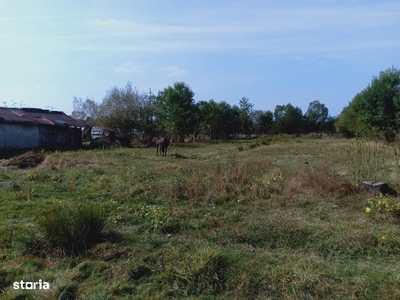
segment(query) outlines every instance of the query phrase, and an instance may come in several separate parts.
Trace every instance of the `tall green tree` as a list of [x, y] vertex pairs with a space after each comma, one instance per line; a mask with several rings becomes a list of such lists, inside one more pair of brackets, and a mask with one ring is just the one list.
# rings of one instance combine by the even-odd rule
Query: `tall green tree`
[[290, 104], [285, 105], [277, 105], [274, 112], [275, 122], [275, 133], [285, 133], [289, 134], [300, 133], [304, 126], [304, 122], [303, 115], [301, 109]]
[[239, 100], [241, 127], [242, 131], [247, 135], [249, 135], [253, 125], [253, 123], [250, 115], [254, 106], [254, 105], [250, 103], [249, 98], [243, 97]]
[[196, 121], [196, 110], [194, 100], [194, 93], [188, 85], [183, 82], [176, 82], [173, 87], [170, 86], [162, 91], [159, 91], [156, 101], [157, 111], [157, 120], [163, 129], [169, 132], [170, 135], [175, 134], [178, 138], [178, 142], [183, 142], [185, 135], [193, 132]]
[[336, 124], [336, 128], [341, 132], [358, 133], [370, 131], [381, 134], [388, 140], [392, 140], [396, 132], [400, 131], [400, 71], [393, 67], [379, 73], [379, 77], [373, 77], [372, 81], [366, 88], [356, 95], [346, 108], [342, 112]]
[[270, 111], [264, 111], [260, 116], [257, 121], [257, 128], [259, 132], [260, 133], [265, 134], [271, 132], [273, 125], [274, 114]]
[[320, 100], [315, 100], [309, 104], [309, 106], [305, 115], [308, 127], [308, 131], [315, 132], [319, 132], [322, 130], [323, 124], [327, 121], [328, 117], [328, 108], [323, 104], [318, 101]]

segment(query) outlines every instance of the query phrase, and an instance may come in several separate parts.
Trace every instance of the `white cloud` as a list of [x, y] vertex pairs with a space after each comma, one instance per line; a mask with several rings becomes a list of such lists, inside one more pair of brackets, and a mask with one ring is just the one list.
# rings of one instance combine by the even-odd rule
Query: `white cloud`
[[172, 77], [176, 77], [183, 76], [188, 73], [187, 72], [185, 69], [181, 69], [175, 66], [167, 66], [165, 67], [156, 69], [156, 70], [154, 71], [163, 73], [166, 75]]
[[144, 71], [142, 67], [135, 64], [131, 62], [126, 62], [124, 63], [119, 65], [114, 68], [114, 70], [116, 73], [133, 74], [142, 74]]
[[[302, 5], [280, 6], [258, 1], [258, 5], [250, 6], [241, 2], [234, 2], [228, 11], [225, 7], [216, 5], [216, 9], [204, 8], [192, 11], [179, 18], [170, 19], [166, 17], [158, 21], [149, 22], [144, 19], [91, 19], [86, 22], [93, 31], [100, 36], [109, 36], [117, 39], [119, 43], [96, 45], [82, 44], [80, 50], [98, 50], [136, 52], [148, 51], [155, 52], [188, 51], [251, 51], [262, 54], [292, 54], [326, 52], [341, 56], [340, 51], [349, 51], [362, 49], [379, 48], [398, 46], [397, 36], [385, 34], [392, 27], [400, 24], [400, 3], [388, 2], [373, 4], [361, 4], [357, 2], [319, 3], [311, 5]], [[223, 16], [218, 12], [224, 12]]]

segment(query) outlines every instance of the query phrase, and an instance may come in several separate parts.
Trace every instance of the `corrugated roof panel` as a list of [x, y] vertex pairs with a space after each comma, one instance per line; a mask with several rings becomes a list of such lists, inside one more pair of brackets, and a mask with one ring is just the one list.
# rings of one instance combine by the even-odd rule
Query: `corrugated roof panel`
[[0, 122], [5, 123], [14, 123], [33, 124], [41, 124], [59, 126], [66, 126], [83, 127], [83, 124], [73, 119], [64, 113], [65, 112], [44, 110], [36, 108], [24, 108], [15, 110], [8, 108], [0, 107]]

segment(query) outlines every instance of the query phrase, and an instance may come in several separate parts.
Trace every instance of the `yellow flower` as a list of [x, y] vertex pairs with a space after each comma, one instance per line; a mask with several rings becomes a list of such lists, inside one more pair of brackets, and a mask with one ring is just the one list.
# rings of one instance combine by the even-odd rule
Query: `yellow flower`
[[369, 213], [371, 210], [371, 208], [367, 207], [366, 208], [366, 213]]
[[387, 236], [382, 236], [381, 239], [382, 241], [387, 240]]

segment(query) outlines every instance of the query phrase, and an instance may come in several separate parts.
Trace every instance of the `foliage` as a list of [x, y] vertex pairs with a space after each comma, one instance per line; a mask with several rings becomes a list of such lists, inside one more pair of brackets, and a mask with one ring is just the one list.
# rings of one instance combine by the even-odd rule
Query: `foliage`
[[320, 103], [319, 100], [315, 100], [309, 104], [309, 106], [305, 115], [308, 125], [308, 130], [311, 132], [320, 132], [323, 128], [324, 123], [328, 120], [328, 109], [325, 105]]
[[242, 127], [241, 111], [238, 106], [232, 106], [224, 101], [217, 103], [211, 99], [209, 102], [201, 101], [197, 103], [198, 111], [200, 116], [199, 121], [199, 127], [201, 131], [205, 134], [209, 135], [210, 138], [214, 140], [234, 136], [240, 132]]
[[372, 132], [381, 134], [389, 141], [393, 141], [395, 133], [400, 129], [399, 123], [400, 111], [400, 71], [393, 67], [379, 73], [379, 77], [373, 77], [372, 81], [366, 88], [356, 95], [346, 108], [344, 108], [336, 124], [337, 131], [348, 136], [352, 134], [356, 134], [368, 132]]
[[275, 125], [274, 123], [276, 133], [283, 133], [292, 134], [301, 132], [303, 127], [303, 117], [301, 109], [297, 107], [292, 106], [290, 103], [286, 105], [277, 105], [275, 109], [274, 115], [275, 119]]
[[252, 120], [250, 116], [254, 105], [250, 103], [248, 98], [244, 97], [242, 97], [239, 101], [240, 113], [241, 127], [241, 131], [248, 135], [249, 135], [252, 128], [253, 124]]
[[257, 112], [257, 114], [253, 114], [251, 115], [253, 119], [253, 123], [255, 127], [255, 131], [258, 133], [265, 134], [270, 133], [272, 130], [274, 116], [272, 112], [270, 111], [266, 111], [264, 112], [260, 110], [261, 111], [255, 111], [252, 113]]
[[175, 134], [177, 135], [180, 142], [183, 142], [184, 138], [187, 133], [192, 133], [196, 122], [196, 115], [194, 111], [195, 107], [194, 100], [194, 93], [186, 83], [182, 82], [176, 82], [173, 87], [170, 86], [162, 91], [159, 91], [156, 102], [157, 108], [157, 121], [163, 129], [167, 130], [170, 135]]
[[78, 98], [74, 96], [73, 101], [73, 106], [72, 117], [78, 120], [85, 122], [85, 124], [91, 126], [95, 125], [95, 124], [98, 119], [100, 112], [100, 105], [93, 100], [88, 98], [84, 101], [83, 102], [82, 98]]
[[145, 135], [145, 142], [149, 139], [148, 135], [152, 136], [155, 130], [154, 117], [155, 113], [155, 109], [154, 105], [155, 101], [155, 96], [151, 93], [140, 92], [135, 88], [132, 87], [132, 83], [128, 82], [126, 86], [123, 88], [114, 87], [107, 92], [100, 107], [100, 112], [98, 120], [98, 123], [101, 127], [115, 131], [120, 139], [122, 144], [129, 145], [131, 139], [135, 133], [141, 133]]
[[106, 94], [102, 103], [98, 104], [89, 98], [84, 100], [74, 97], [73, 104], [74, 108], [73, 117], [83, 121], [90, 126], [95, 125], [115, 132], [123, 145], [130, 146], [130, 140], [134, 137], [139, 139], [145, 144], [150, 145], [154, 137], [160, 134], [169, 136], [174, 141], [184, 142], [185, 138], [190, 136], [195, 140], [207, 138], [212, 140], [236, 137], [243, 132], [247, 137], [253, 134], [286, 133], [290, 134], [314, 131], [319, 132], [325, 131], [332, 132], [334, 119], [328, 116], [328, 109], [318, 100], [311, 102], [306, 114], [302, 114], [301, 109], [290, 104], [276, 106], [274, 113], [270, 111], [253, 110], [254, 106], [246, 96], [239, 99], [239, 105], [231, 105], [225, 101], [217, 102], [213, 100], [206, 101], [202, 100], [195, 103], [193, 90], [185, 82], [177, 82], [161, 91], [159, 91], [157, 97], [151, 91], [140, 93], [129, 81], [124, 88], [112, 87]]

